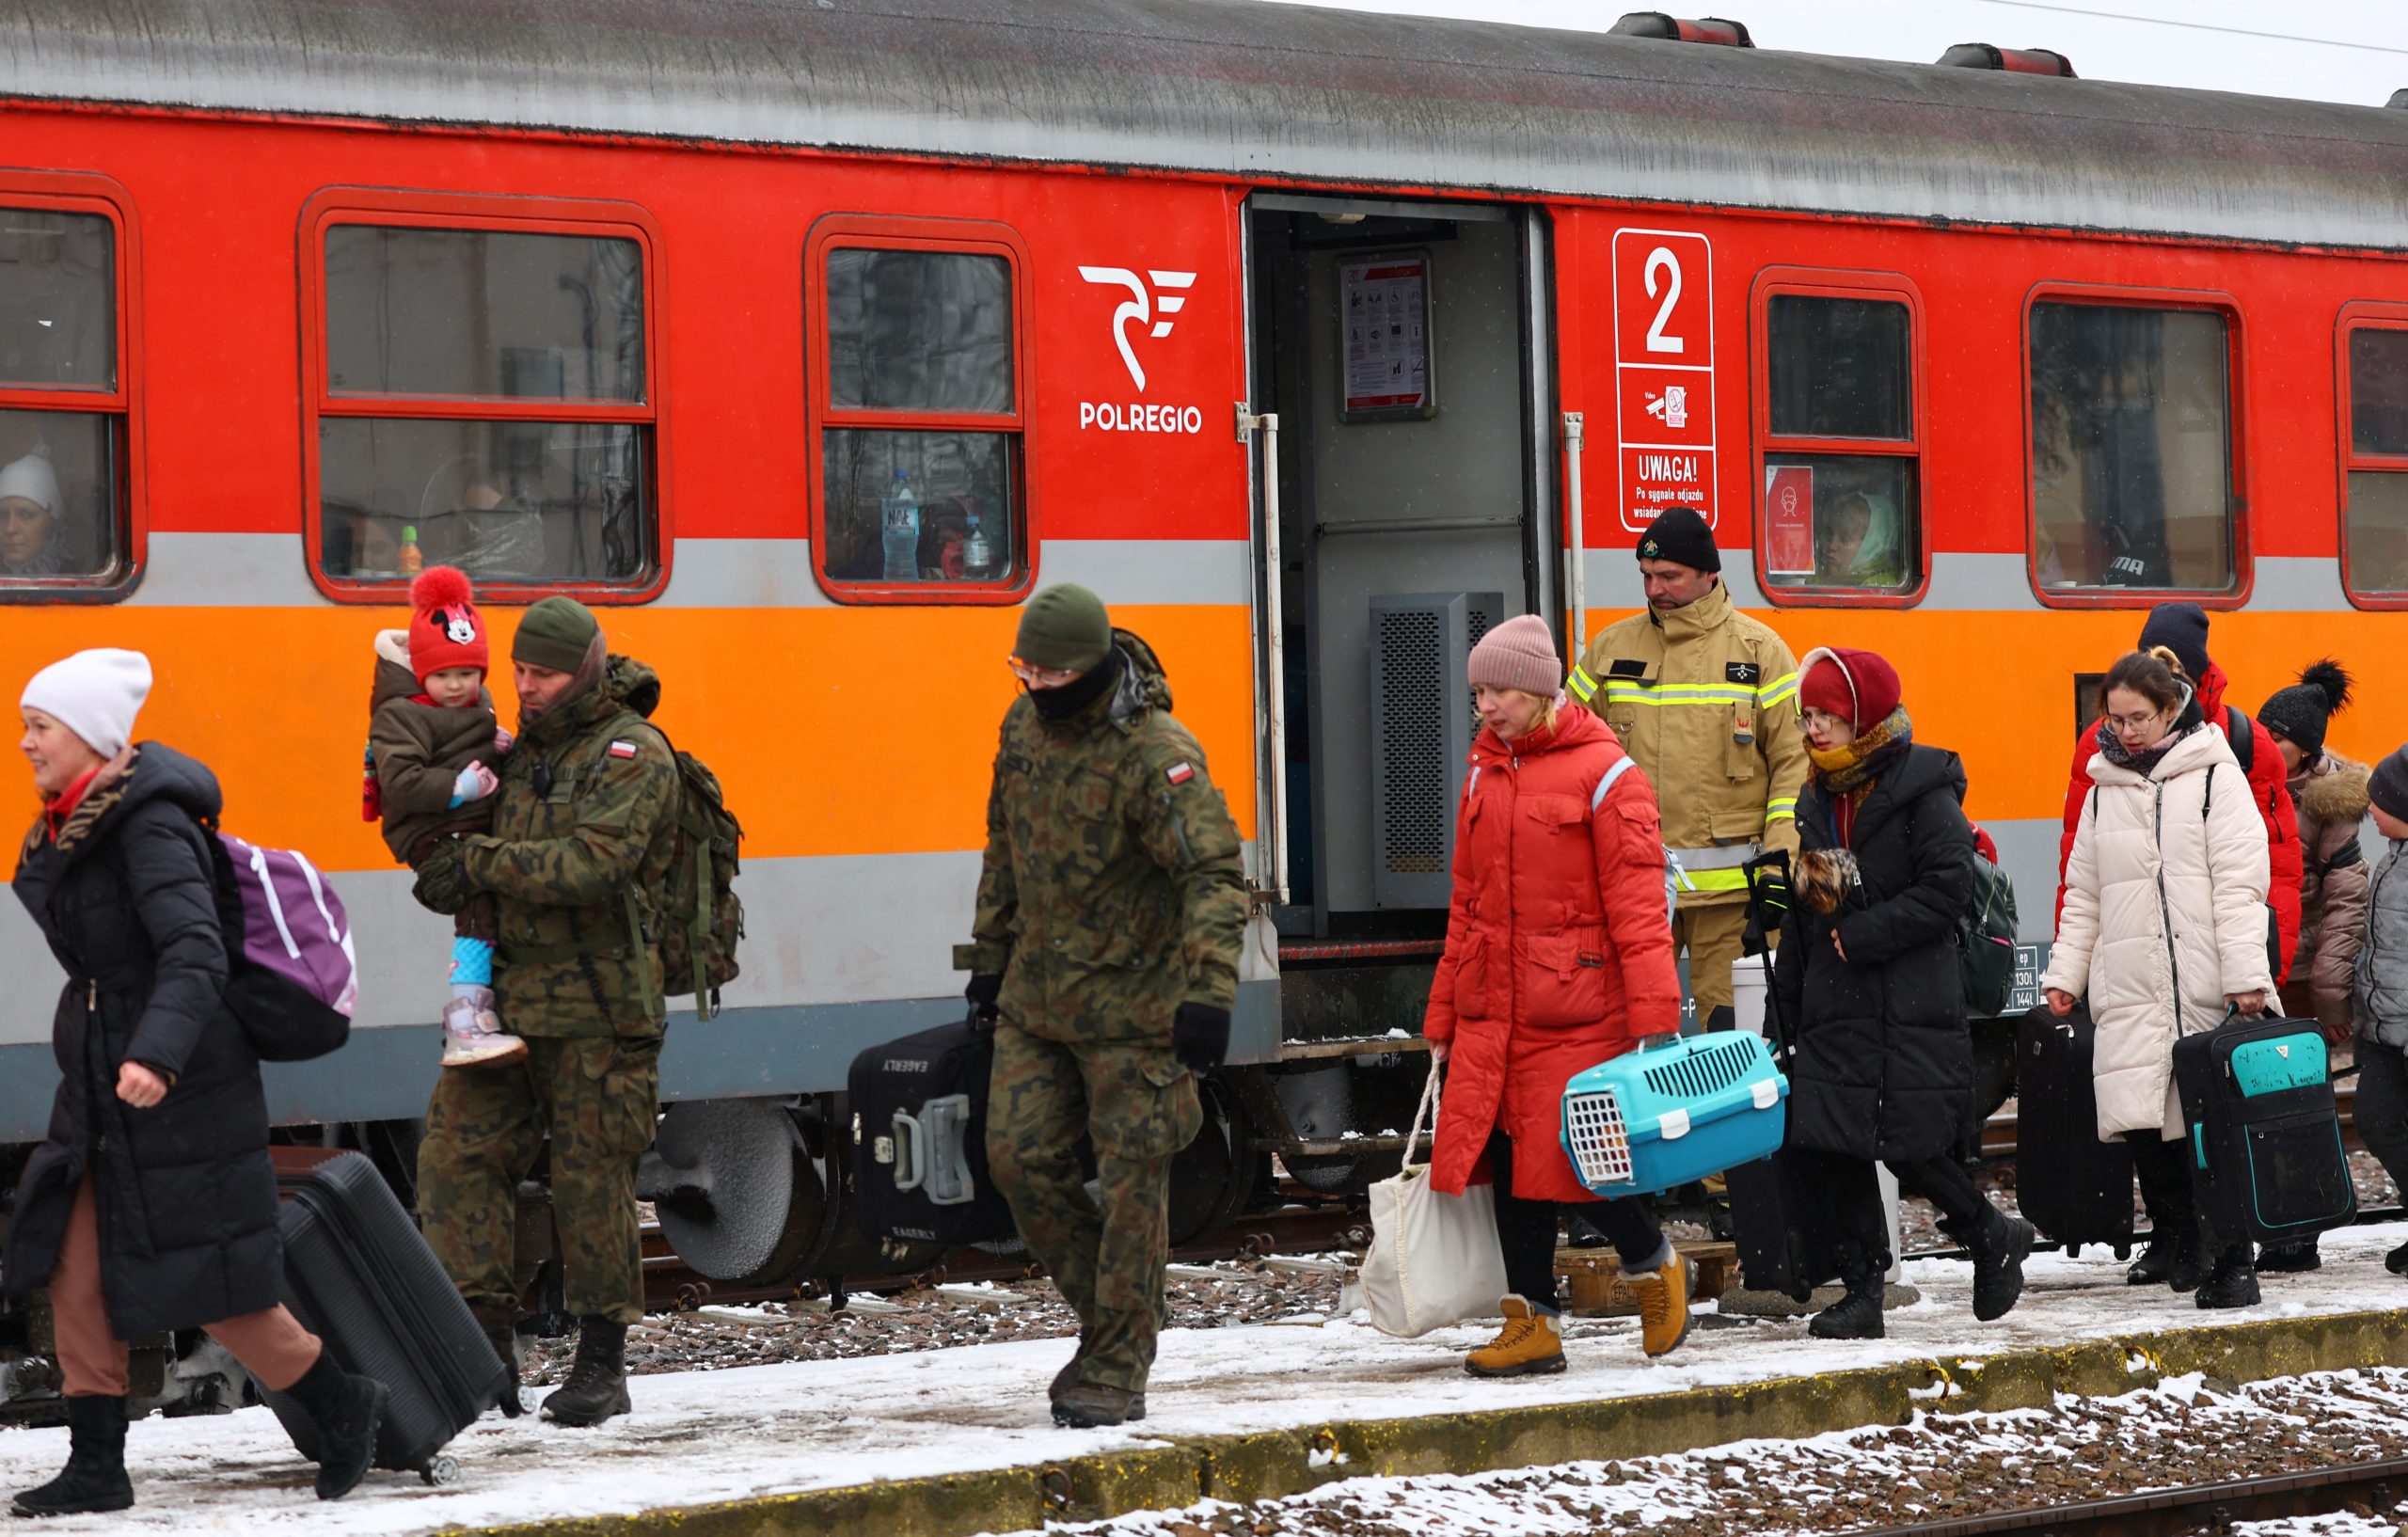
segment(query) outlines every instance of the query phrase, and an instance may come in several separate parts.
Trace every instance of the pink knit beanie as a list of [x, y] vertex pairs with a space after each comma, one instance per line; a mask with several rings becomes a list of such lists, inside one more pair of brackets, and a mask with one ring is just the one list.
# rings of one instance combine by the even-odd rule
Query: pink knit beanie
[[1487, 631], [1470, 653], [1467, 670], [1470, 686], [1517, 689], [1550, 699], [1562, 687], [1563, 664], [1547, 626], [1535, 614], [1515, 617]]

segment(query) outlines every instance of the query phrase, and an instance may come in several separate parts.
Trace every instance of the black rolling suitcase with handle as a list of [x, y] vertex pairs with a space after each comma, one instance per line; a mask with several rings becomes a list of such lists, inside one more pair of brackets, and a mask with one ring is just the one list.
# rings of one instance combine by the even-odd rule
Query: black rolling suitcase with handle
[[2109, 1244], [2120, 1258], [2130, 1253], [2133, 1240], [2133, 1166], [2130, 1149], [2123, 1141], [2100, 1142], [2097, 1129], [2097, 1106], [2092, 1072], [2096, 1027], [2083, 1004], [2060, 1020], [2044, 1006], [2033, 1009], [2020, 1023], [2018, 1043], [2017, 1196], [2021, 1214], [2070, 1253], [2083, 1244]]
[[[356, 1152], [300, 1148], [272, 1149], [283, 1204], [279, 1222], [285, 1255], [285, 1302], [304, 1325], [321, 1337], [338, 1366], [385, 1384], [390, 1395], [373, 1462], [381, 1469], [419, 1472], [429, 1484], [448, 1482], [453, 1470], [442, 1448], [503, 1395], [509, 1376], [474, 1317], [372, 1161]], [[316, 1429], [309, 1415], [282, 1392], [262, 1393], [304, 1457], [316, 1458]]]
[[1016, 1230], [1008, 1207], [990, 1177], [985, 1147], [990, 1081], [994, 1056], [992, 1025], [965, 1019], [869, 1049], [856, 1055], [848, 1078], [856, 1221], [865, 1234], [876, 1239], [961, 1245], [1007, 1238]]
[[1810, 1207], [1800, 1192], [1791, 1161], [1781, 1150], [1726, 1170], [1724, 1176], [1743, 1284], [1751, 1290], [1777, 1291], [1802, 1303], [1816, 1287], [1839, 1278], [1837, 1258], [1827, 1221], [1800, 1220]]
[[2175, 1078], [2187, 1123], [2194, 1189], [2202, 1214], [2224, 1242], [2294, 1243], [2353, 1219], [2356, 1196], [2341, 1139], [2325, 1041], [2316, 1022], [2277, 1017], [2236, 1018], [2209, 1033], [2185, 1036], [2173, 1048]]

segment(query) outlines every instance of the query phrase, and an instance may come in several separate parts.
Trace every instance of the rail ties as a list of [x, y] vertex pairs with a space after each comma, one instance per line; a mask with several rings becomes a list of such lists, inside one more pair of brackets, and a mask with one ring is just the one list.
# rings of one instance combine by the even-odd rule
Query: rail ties
[[2193, 1537], [2201, 1532], [2224, 1533], [2239, 1523], [2332, 1514], [2355, 1507], [2384, 1517], [2408, 1494], [2408, 1458], [2334, 1468], [2169, 1489], [2094, 1500], [1858, 1530], [1848, 1537], [2002, 1537], [2005, 1534], [2035, 1534], [2038, 1537]]

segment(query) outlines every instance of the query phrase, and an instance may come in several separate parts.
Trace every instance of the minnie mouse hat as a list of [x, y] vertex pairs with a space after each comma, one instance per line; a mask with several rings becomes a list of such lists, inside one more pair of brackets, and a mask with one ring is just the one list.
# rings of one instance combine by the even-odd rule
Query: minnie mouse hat
[[473, 668], [482, 675], [489, 671], [489, 654], [485, 626], [472, 601], [473, 587], [467, 574], [448, 565], [425, 569], [411, 584], [410, 600], [414, 612], [408, 631], [411, 669], [421, 684], [431, 673], [450, 669]]

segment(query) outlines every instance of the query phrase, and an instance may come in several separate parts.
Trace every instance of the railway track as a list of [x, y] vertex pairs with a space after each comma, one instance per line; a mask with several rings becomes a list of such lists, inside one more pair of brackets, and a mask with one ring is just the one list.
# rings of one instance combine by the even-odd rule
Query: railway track
[[2394, 1459], [2348, 1466], [2176, 1488], [2099, 1499], [1855, 1531], [1848, 1537], [2002, 1537], [2025, 1533], [2035, 1537], [2192, 1537], [2203, 1533], [2225, 1533], [2240, 1523], [2353, 1512], [2387, 1517], [2408, 1495], [2408, 1459]]

